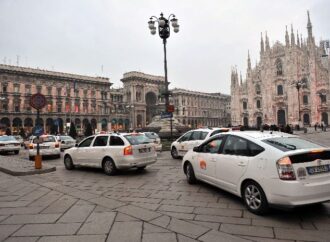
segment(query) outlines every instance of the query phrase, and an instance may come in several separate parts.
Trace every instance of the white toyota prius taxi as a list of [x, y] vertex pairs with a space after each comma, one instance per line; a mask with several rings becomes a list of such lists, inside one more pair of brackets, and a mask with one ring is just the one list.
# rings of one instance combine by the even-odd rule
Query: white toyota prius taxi
[[190, 151], [184, 156], [182, 166], [187, 178], [188, 183], [192, 184], [199, 180], [203, 181], [241, 197], [248, 210], [256, 214], [265, 214], [270, 206], [282, 206], [291, 207], [324, 202], [330, 200], [330, 149], [309, 141], [300, 138], [300, 137], [279, 132], [269, 132], [247, 131], [245, 132], [232, 132], [216, 135]]
[[111, 134], [104, 134], [94, 135], [86, 138], [76, 146], [65, 151], [64, 156], [64, 164], [67, 170], [71, 170], [77, 165], [95, 166], [103, 168], [104, 172], [108, 175], [113, 175], [120, 169], [136, 168], [139, 170], [143, 170], [148, 165], [155, 163], [157, 159], [157, 155], [154, 144], [143, 134], [135, 133], [118, 134], [115, 133]]

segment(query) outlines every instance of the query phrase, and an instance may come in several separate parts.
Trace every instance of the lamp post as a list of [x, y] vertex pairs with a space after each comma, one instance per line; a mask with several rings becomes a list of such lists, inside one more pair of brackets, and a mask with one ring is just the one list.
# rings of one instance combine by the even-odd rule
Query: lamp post
[[167, 19], [163, 17], [163, 13], [161, 13], [159, 18], [155, 16], [151, 16], [149, 22], [148, 21], [150, 31], [152, 35], [155, 35], [157, 31], [156, 32], [155, 22], [159, 23], [158, 24], [158, 32], [161, 39], [163, 39], [164, 51], [164, 61], [165, 81], [165, 93], [164, 91], [163, 95], [165, 98], [165, 112], [167, 112], [167, 109], [169, 105], [169, 96], [170, 94], [168, 88], [169, 82], [168, 84], [167, 69], [166, 44], [167, 40], [167, 39], [170, 35], [170, 26], [169, 21], [171, 21], [174, 33], [178, 33], [179, 32], [179, 28], [178, 21], [175, 17], [175, 15], [171, 14]]
[[134, 131], [133, 130], [133, 121], [134, 117], [132, 116], [134, 116], [132, 110], [133, 112], [134, 106], [135, 105], [126, 105], [126, 107], [130, 112], [130, 117], [131, 121], [130, 119], [130, 123], [129, 127], [130, 125], [130, 130]]
[[301, 80], [294, 81], [292, 84], [296, 87], [298, 96], [298, 116], [299, 114], [298, 121], [300, 126], [301, 120], [300, 105], [300, 94], [299, 96], [300, 92], [299, 94], [300, 88], [301, 88], [305, 87], [306, 83], [306, 80], [305, 79], [301, 79]]

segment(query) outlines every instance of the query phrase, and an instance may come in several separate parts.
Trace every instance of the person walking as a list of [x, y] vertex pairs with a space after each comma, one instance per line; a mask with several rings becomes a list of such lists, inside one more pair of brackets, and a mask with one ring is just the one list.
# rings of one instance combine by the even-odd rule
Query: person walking
[[323, 132], [324, 128], [323, 122], [324, 123], [322, 120], [321, 125], [321, 129]]
[[318, 122], [317, 124], [317, 121], [314, 125], [315, 131], [317, 131]]

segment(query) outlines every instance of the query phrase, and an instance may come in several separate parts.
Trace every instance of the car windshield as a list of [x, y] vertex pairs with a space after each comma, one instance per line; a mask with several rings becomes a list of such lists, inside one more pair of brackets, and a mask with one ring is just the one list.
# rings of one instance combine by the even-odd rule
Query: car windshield
[[22, 137], [20, 136], [14, 136], [16, 140], [17, 139], [22, 139]]
[[152, 141], [143, 134], [130, 134], [128, 135], [123, 136], [128, 140], [131, 145], [133, 145], [146, 144], [151, 142]]
[[[42, 136], [44, 137], [40, 137], [40, 138], [42, 142], [43, 143], [52, 142], [56, 142], [55, 137], [53, 136]], [[37, 143], [37, 138], [34, 138], [33, 141], [33, 143]]]
[[18, 141], [12, 136], [0, 136], [0, 141]]
[[264, 142], [284, 152], [289, 151], [301, 149], [318, 148], [324, 148], [324, 147], [320, 145], [300, 138], [294, 137], [280, 137], [276, 138], [272, 138], [263, 140], [263, 142]]
[[155, 139], [160, 137], [155, 133], [145, 133], [146, 136], [150, 139]]

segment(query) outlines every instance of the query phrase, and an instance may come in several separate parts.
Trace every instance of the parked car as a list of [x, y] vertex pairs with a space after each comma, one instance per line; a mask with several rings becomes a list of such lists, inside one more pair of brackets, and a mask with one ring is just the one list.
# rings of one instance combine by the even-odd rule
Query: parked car
[[188, 183], [192, 184], [199, 180], [206, 182], [236, 195], [242, 198], [248, 210], [256, 214], [265, 214], [270, 206], [284, 206], [291, 207], [309, 204], [320, 203], [330, 200], [330, 149], [314, 143], [302, 139], [297, 136], [278, 132], [268, 132], [248, 131], [246, 132], [232, 132], [224, 134], [220, 134], [210, 138], [199, 146], [190, 151], [184, 156], [182, 164], [183, 170], [186, 175]]
[[18, 135], [14, 136], [17, 141], [19, 142], [21, 146], [24, 146], [24, 140], [21, 135]]
[[153, 132], [143, 132], [143, 134], [145, 134], [147, 138], [148, 138], [152, 141], [151, 142], [155, 144], [156, 151], [157, 151], [161, 152], [162, 150], [162, 145], [161, 140], [157, 133]]
[[147, 137], [143, 134], [137, 133], [114, 133], [110, 134], [100, 134], [91, 136], [86, 138], [75, 147], [64, 151], [64, 164], [67, 170], [71, 170], [77, 165], [97, 166], [102, 168], [107, 175], [114, 175], [117, 170], [123, 169], [136, 168], [139, 170], [143, 170], [148, 165], [155, 163], [157, 159], [157, 155], [153, 144], [151, 144]]
[[5, 135], [1, 136], [0, 137], [0, 153], [4, 153], [13, 152], [16, 154], [19, 154], [20, 147], [20, 143], [16, 140], [14, 136], [10, 136]]
[[66, 149], [74, 147], [76, 144], [76, 140], [74, 139], [70, 136], [64, 135], [59, 135], [61, 136], [57, 136], [57, 139], [60, 144], [60, 150], [63, 151]]
[[29, 146], [32, 141], [32, 140], [36, 137], [32, 135], [30, 136], [24, 141], [24, 145], [23, 145], [25, 149], [29, 149]]
[[189, 150], [202, 143], [203, 141], [216, 134], [230, 131], [230, 129], [228, 128], [205, 128], [203, 129], [197, 129], [189, 131], [184, 134], [171, 144], [171, 154], [172, 158], [177, 159], [184, 156], [188, 150]]
[[52, 135], [43, 135], [38, 138], [34, 136], [31, 141], [29, 145], [29, 158], [30, 160], [34, 160], [34, 158], [37, 153], [37, 143], [39, 142], [40, 151], [40, 155], [44, 157], [49, 156], [53, 156], [57, 158], [60, 158], [60, 145], [56, 138], [56, 136]]

